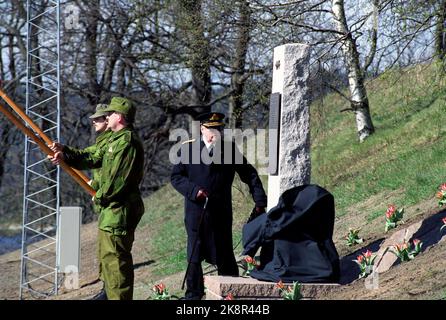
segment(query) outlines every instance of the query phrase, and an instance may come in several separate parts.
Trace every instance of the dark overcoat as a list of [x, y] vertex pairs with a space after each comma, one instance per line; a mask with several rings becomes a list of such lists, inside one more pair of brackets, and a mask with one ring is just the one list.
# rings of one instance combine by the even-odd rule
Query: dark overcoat
[[254, 256], [259, 247], [263, 247], [260, 254], [260, 267], [256, 270], [251, 271], [250, 275], [260, 280], [277, 282], [281, 280], [285, 282], [297, 281], [307, 283], [339, 282], [339, 256], [332, 240], [335, 215], [334, 198], [328, 191], [316, 185], [303, 185], [287, 190], [279, 199], [278, 204], [267, 213], [260, 216], [245, 225], [243, 229], [243, 236], [244, 254]]
[[[223, 259], [234, 259], [232, 239], [232, 185], [236, 171], [241, 180], [248, 185], [256, 206], [266, 206], [266, 195], [259, 177], [254, 167], [248, 163], [242, 155], [242, 163], [235, 163], [236, 155], [240, 155], [234, 143], [229, 141], [219, 145], [212, 156], [216, 163], [205, 162], [200, 155], [206, 153], [208, 155], [206, 146], [202, 140], [197, 140], [183, 145], [179, 152], [181, 159], [179, 164], [174, 165], [171, 176], [171, 182], [174, 188], [184, 196], [185, 222], [188, 238], [188, 260], [194, 262], [201, 262], [204, 258], [208, 263], [215, 264], [219, 261], [229, 261]], [[203, 210], [204, 202], [197, 202], [196, 196], [199, 189], [205, 189], [210, 196], [206, 210]], [[193, 244], [198, 233], [200, 217], [204, 213], [200, 233], [193, 258], [191, 256]], [[232, 151], [227, 153], [229, 147]], [[197, 151], [200, 152], [197, 158]]]

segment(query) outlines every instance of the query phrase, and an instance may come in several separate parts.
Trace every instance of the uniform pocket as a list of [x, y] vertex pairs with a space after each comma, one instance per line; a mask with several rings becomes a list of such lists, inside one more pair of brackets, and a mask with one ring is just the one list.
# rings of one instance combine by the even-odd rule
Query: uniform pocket
[[114, 229], [120, 229], [127, 230], [128, 222], [128, 211], [129, 211], [127, 207], [122, 205], [122, 203], [116, 202], [111, 202], [109, 206], [106, 211], [106, 216], [103, 218], [107, 221], [103, 221], [109, 224], [107, 225]]

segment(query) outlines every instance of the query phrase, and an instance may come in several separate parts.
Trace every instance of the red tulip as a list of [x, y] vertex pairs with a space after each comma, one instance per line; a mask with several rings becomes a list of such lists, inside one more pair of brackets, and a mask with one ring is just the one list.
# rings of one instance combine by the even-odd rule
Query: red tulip
[[160, 294], [162, 294], [164, 291], [166, 287], [165, 286], [163, 283], [162, 283], [155, 285], [153, 288], [153, 290]]
[[393, 213], [396, 211], [396, 206], [394, 205], [389, 205], [387, 211]]
[[372, 256], [372, 252], [369, 250], [368, 250], [364, 253], [363, 254], [365, 258], [370, 258]]
[[234, 300], [234, 298], [232, 294], [233, 293], [229, 293], [224, 299], [225, 300]]

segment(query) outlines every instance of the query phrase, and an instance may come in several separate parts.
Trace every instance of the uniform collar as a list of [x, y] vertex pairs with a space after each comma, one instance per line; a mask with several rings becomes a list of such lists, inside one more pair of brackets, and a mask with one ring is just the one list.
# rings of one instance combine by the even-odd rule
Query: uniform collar
[[202, 141], [203, 141], [207, 149], [209, 150], [215, 146], [215, 144], [212, 144], [206, 141], [205, 140], [202, 136]]
[[118, 137], [132, 130], [128, 127], [126, 127], [116, 132], [113, 132], [112, 135], [114, 137]]
[[112, 132], [113, 131], [106, 129], [108, 130], [105, 130], [97, 135], [98, 138], [102, 138], [103, 137], [111, 134]]

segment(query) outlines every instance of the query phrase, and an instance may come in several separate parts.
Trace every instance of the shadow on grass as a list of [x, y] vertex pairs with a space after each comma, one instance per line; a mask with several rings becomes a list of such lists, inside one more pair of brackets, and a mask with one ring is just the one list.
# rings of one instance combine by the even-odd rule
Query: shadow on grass
[[[440, 229], [444, 224], [442, 220], [446, 217], [446, 210], [443, 210], [425, 219], [424, 219], [420, 227], [409, 240], [411, 242], [415, 239], [419, 240], [423, 243], [422, 252], [426, 251], [426, 249], [438, 243], [442, 239], [446, 237], [446, 228], [440, 233]], [[355, 262], [353, 262], [357, 257], [357, 256], [366, 251], [369, 250], [375, 253], [379, 250], [381, 245], [385, 239], [381, 238], [368, 245], [357, 250], [353, 253], [343, 257], [340, 260], [341, 275], [340, 284], [348, 284], [359, 278], [359, 268]], [[401, 263], [398, 259], [391, 267], [395, 266]]]
[[149, 260], [144, 262], [143, 262], [135, 264], [134, 263], [133, 269], [135, 270], [145, 266], [147, 266], [152, 264], [157, 261], [153, 260]]

